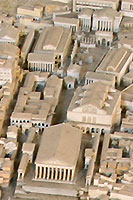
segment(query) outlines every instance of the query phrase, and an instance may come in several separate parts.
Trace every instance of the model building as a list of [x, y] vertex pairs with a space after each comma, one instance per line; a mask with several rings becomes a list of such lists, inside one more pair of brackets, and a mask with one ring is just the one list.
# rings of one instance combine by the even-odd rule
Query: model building
[[35, 200], [116, 200], [133, 200], [133, 0], [39, 0], [21, 0], [9, 1], [1, 0], [0, 9], [0, 199], [5, 200], [24, 200], [28, 199]]

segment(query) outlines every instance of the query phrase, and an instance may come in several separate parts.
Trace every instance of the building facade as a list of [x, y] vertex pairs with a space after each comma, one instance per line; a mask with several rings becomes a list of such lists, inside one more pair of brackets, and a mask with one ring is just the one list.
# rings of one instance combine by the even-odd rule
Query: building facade
[[[53, 116], [57, 105], [59, 100], [61, 89], [62, 91], [63, 80], [58, 78], [54, 75], [52, 75], [46, 83], [45, 76], [43, 77], [41, 73], [39, 74], [34, 73], [36, 72], [32, 72], [28, 73], [23, 87], [21, 87], [19, 93], [16, 105], [14, 110], [11, 116], [10, 121], [11, 125], [13, 125], [24, 128], [26, 127], [29, 128], [33, 126], [38, 128], [43, 129], [46, 127], [49, 127], [52, 123]], [[37, 86], [41, 86], [39, 83], [46, 85], [44, 89], [44, 91], [36, 91]], [[43, 94], [43, 98], [41, 97]], [[40, 81], [36, 81], [39, 80], [40, 78]]]
[[64, 15], [63, 16], [59, 15], [61, 16], [55, 16], [54, 21], [54, 25], [57, 26], [61, 26], [67, 28], [71, 28], [73, 33], [77, 32], [79, 28], [79, 22], [78, 18], [76, 18], [68, 17]]
[[90, 31], [91, 30], [92, 22], [92, 18], [93, 10], [88, 8], [85, 8], [87, 9], [83, 9], [79, 14], [78, 17], [80, 26], [82, 30], [86, 30]]
[[113, 75], [100, 73], [99, 71], [99, 73], [95, 72], [88, 71], [86, 74], [85, 79], [85, 85], [87, 85], [100, 81], [106, 84], [111, 86], [111, 87], [115, 88], [115, 76]]
[[87, 86], [79, 87], [78, 87], [75, 92], [67, 112], [67, 120], [75, 124], [79, 127], [85, 132], [109, 132], [115, 125], [120, 123], [121, 113], [121, 107], [120, 109], [121, 103], [121, 95], [119, 91], [117, 91], [110, 86], [104, 83], [100, 82], [96, 82]]
[[74, 13], [75, 11], [79, 11], [78, 12], [85, 8], [99, 9], [109, 7], [109, 8], [113, 8], [114, 10], [118, 10], [117, 9], [119, 5], [119, 0], [109, 0], [111, 1], [105, 0], [73, 0], [73, 9]]
[[9, 43], [17, 46], [19, 42], [20, 32], [20, 30], [12, 26], [1, 26], [0, 29], [0, 43]]
[[43, 6], [28, 7], [23, 6], [19, 6], [17, 9], [17, 18], [23, 18], [28, 16], [29, 17], [33, 18], [34, 20], [38, 20], [42, 18], [44, 10]]
[[18, 64], [19, 57], [20, 51], [18, 47], [9, 43], [10, 44], [6, 43], [0, 43], [0, 85], [3, 85], [7, 83], [15, 83], [16, 79]]
[[133, 17], [133, 0], [122, 0], [121, 5], [121, 10], [124, 16], [131, 17]]
[[97, 31], [105, 31], [118, 32], [120, 23], [122, 19], [122, 14], [111, 8], [105, 8], [103, 9], [102, 9], [94, 11], [93, 15], [93, 19], [92, 30]]
[[126, 48], [120, 47], [122, 48], [114, 48], [110, 49], [100, 64], [96, 70], [96, 72], [102, 72], [102, 73], [115, 75], [116, 79], [116, 84], [119, 86], [121, 82], [123, 76], [126, 72], [128, 70], [129, 66], [132, 61], [133, 56], [132, 51]]
[[110, 47], [113, 41], [113, 32], [107, 31], [96, 31], [95, 35], [96, 39], [96, 43], [97, 45], [101, 45], [105, 46]]
[[34, 50], [34, 53], [32, 53], [28, 55], [28, 63], [29, 69], [37, 71], [43, 71], [52, 72], [58, 70], [59, 67], [63, 65], [64, 61], [65, 60], [68, 53], [69, 47], [71, 42], [71, 38], [72, 30], [67, 28], [61, 27], [51, 27], [49, 28], [45, 28], [42, 33], [41, 33]]

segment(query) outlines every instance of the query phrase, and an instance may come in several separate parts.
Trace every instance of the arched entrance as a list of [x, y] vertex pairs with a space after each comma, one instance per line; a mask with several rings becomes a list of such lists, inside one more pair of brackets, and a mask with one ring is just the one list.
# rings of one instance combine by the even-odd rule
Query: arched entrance
[[98, 127], [96, 130], [96, 133], [99, 133], [100, 131]]
[[102, 42], [102, 46], [106, 46], [106, 41], [103, 37]]
[[110, 41], [107, 41], [107, 45], [109, 48], [110, 44]]
[[105, 132], [105, 130], [103, 129], [101, 129], [101, 134], [104, 134]]
[[94, 133], [95, 131], [94, 127], [93, 129], [92, 127], [91, 132]]
[[90, 133], [90, 128], [88, 126], [86, 129], [86, 133]]

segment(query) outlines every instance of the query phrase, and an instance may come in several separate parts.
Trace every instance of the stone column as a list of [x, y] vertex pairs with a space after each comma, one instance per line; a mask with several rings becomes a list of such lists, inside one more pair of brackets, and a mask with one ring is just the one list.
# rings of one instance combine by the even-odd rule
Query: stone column
[[46, 174], [46, 167], [44, 167], [43, 179], [44, 178], [45, 180]]
[[50, 172], [50, 168], [48, 166], [47, 171], [47, 179], [49, 179]]
[[51, 179], [55, 178], [54, 177], [54, 168], [52, 168], [51, 175]]
[[36, 166], [35, 175], [35, 179], [39, 178], [38, 177], [38, 166]]
[[102, 32], [104, 29], [104, 21], [102, 21]]
[[63, 180], [64, 182], [66, 178], [66, 169], [64, 169]]
[[39, 169], [40, 168], [39, 173], [39, 177], [41, 180], [42, 176], [42, 167], [40, 165]]
[[58, 168], [55, 168], [55, 180], [57, 180], [58, 176]]
[[105, 21], [103, 21], [103, 32], [105, 29]]
[[105, 31], [107, 31], [107, 21], [104, 21]]
[[62, 176], [62, 169], [59, 169], [59, 180], [61, 180]]
[[74, 178], [74, 170], [72, 170], [71, 179], [72, 182]]
[[67, 181], [71, 180], [70, 179], [70, 169], [68, 169], [67, 177]]

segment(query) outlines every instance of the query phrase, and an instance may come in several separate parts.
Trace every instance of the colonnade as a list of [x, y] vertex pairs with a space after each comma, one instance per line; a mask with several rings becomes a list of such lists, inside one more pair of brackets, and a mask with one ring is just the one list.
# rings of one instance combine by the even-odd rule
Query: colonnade
[[52, 72], [53, 70], [53, 64], [52, 63], [48, 63], [36, 62], [28, 62], [28, 68], [33, 71], [37, 71]]
[[90, 29], [91, 25], [91, 18], [80, 18], [81, 22], [82, 28], [86, 28]]
[[87, 44], [95, 44], [96, 40], [95, 36], [90, 36], [86, 37], [82, 37], [82, 38], [81, 42]]
[[35, 175], [35, 179], [43, 179], [48, 180], [63, 181], [73, 181], [74, 177], [74, 170], [72, 169], [63, 168], [47, 167], [40, 166], [36, 165]]
[[107, 21], [103, 20], [105, 21], [101, 20], [98, 20], [98, 26], [97, 30], [102, 31], [112, 31], [112, 22], [111, 21]]

